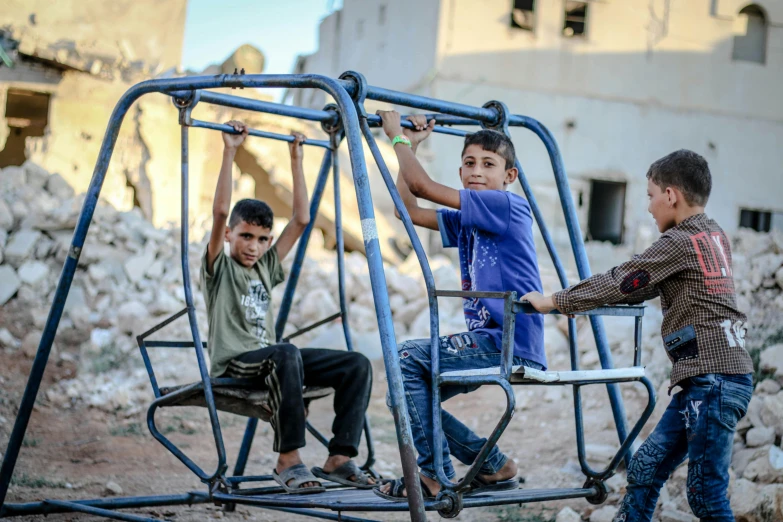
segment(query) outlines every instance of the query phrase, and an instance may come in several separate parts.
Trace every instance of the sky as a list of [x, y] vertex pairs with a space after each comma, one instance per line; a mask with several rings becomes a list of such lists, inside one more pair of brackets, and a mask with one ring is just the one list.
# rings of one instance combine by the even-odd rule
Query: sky
[[189, 0], [186, 20], [182, 67], [199, 72], [212, 63], [221, 63], [240, 45], [248, 43], [260, 49], [265, 55], [265, 73], [291, 73], [297, 55], [311, 53], [317, 49], [318, 26], [321, 19], [343, 5], [341, 0]]

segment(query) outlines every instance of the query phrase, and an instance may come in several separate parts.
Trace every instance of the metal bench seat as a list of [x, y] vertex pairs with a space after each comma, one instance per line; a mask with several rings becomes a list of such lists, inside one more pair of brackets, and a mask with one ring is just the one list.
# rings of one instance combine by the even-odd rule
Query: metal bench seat
[[[512, 366], [512, 371], [509, 380], [510, 384], [570, 384], [593, 383], [621, 382], [636, 381], [642, 379], [645, 375], [645, 367], [639, 366], [625, 368], [594, 370], [562, 371], [544, 371], [524, 366]], [[461, 370], [441, 373], [441, 381], [445, 384], [463, 377], [471, 377], [500, 376], [500, 367], [489, 367], [491, 368]]]
[[[257, 418], [268, 423], [270, 416], [268, 390], [253, 388], [243, 379], [219, 379], [212, 379], [212, 387], [216, 409], [222, 411], [248, 417]], [[162, 407], [179, 406], [192, 406], [207, 407], [204, 391], [203, 382], [198, 382], [190, 384], [159, 388], [163, 400], [158, 404]], [[311, 400], [325, 397], [334, 393], [334, 389], [329, 387], [304, 386], [303, 391], [303, 399]], [[166, 401], [166, 397], [171, 397], [170, 401]]]

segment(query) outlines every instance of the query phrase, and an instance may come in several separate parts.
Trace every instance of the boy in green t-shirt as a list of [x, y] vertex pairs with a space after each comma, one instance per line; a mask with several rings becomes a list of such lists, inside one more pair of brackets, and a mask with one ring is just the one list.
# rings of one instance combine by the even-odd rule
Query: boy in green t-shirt
[[[280, 453], [272, 476], [287, 492], [297, 494], [321, 492], [325, 490], [314, 474], [323, 479], [363, 488], [373, 487], [374, 480], [359, 469], [351, 459], [357, 455], [372, 383], [372, 370], [369, 361], [361, 353], [311, 348], [300, 349], [289, 343], [275, 344], [272, 332], [274, 321], [271, 303], [271, 289], [285, 279], [281, 263], [309, 224], [309, 205], [302, 165], [304, 135], [295, 133], [295, 142], [290, 144], [293, 179], [293, 211], [291, 219], [276, 242], [272, 245], [273, 212], [265, 202], [252, 199], [239, 200], [229, 215], [232, 190], [232, 167], [236, 152], [247, 136], [248, 128], [238, 120], [228, 122], [239, 134], [222, 133], [224, 152], [213, 205], [213, 224], [209, 243], [203, 257], [201, 280], [206, 299], [209, 328], [208, 344], [212, 377], [257, 378], [259, 386], [269, 390], [272, 426], [274, 430], [274, 451]], [[305, 406], [302, 394], [304, 384], [335, 388], [334, 407], [336, 414], [333, 426], [334, 437], [329, 444], [329, 457], [323, 467], [310, 470], [302, 463], [298, 449], [305, 446]], [[230, 256], [224, 255], [224, 241], [230, 244]]]

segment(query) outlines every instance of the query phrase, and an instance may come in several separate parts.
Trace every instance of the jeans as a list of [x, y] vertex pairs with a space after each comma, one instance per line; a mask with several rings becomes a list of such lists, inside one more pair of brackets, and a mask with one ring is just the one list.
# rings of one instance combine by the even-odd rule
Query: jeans
[[[431, 378], [431, 339], [419, 339], [402, 342], [398, 347], [401, 370], [414, 444], [419, 455], [417, 462], [422, 474], [436, 481], [434, 468]], [[500, 366], [501, 353], [489, 337], [471, 332], [440, 337], [440, 371], [445, 372], [469, 369], [477, 369]], [[453, 480], [455, 473], [449, 454], [453, 455], [462, 463], [468, 465], [472, 464], [486, 441], [446, 411], [442, 409], [442, 439], [443, 469], [448, 479]], [[507, 458], [495, 444], [479, 472], [484, 475], [491, 475], [498, 472], [506, 463]], [[441, 389], [442, 402], [461, 393], [466, 393], [479, 389], [478, 385], [466, 386], [448, 386]], [[524, 365], [538, 369], [543, 369], [538, 363], [515, 357], [514, 365]], [[386, 402], [390, 406], [389, 394]]]
[[702, 521], [735, 521], [727, 495], [732, 448], [736, 424], [746, 414], [753, 388], [751, 375], [705, 374], [681, 381], [682, 391], [675, 394], [657, 426], [633, 457], [628, 468], [627, 477], [628, 481], [627, 492], [615, 518], [616, 522], [651, 521], [661, 488], [671, 474], [688, 457], [687, 498], [694, 515]]
[[360, 353], [337, 350], [309, 348], [299, 349], [292, 344], [282, 343], [247, 352], [232, 360], [224, 377], [258, 379], [259, 388], [270, 390], [271, 423], [274, 430], [273, 452], [286, 453], [305, 446], [305, 404], [302, 394], [303, 386], [319, 386], [335, 388], [334, 403], [335, 416], [332, 427], [333, 437], [329, 444], [329, 454], [353, 457], [357, 455], [372, 385], [372, 368], [368, 359]]

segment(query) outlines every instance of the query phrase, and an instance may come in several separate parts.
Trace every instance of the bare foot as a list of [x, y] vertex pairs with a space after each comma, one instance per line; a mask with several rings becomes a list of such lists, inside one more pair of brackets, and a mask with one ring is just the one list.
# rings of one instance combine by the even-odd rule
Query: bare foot
[[[328, 458], [325, 463], [322, 469], [323, 469], [325, 473], [330, 473], [344, 464], [351, 460], [349, 457], [340, 455], [333, 455]], [[374, 478], [367, 473], [368, 483], [373, 485], [376, 483]], [[353, 482], [357, 481], [358, 477], [352, 475], [347, 479]]]
[[[275, 470], [279, 474], [291, 467], [298, 464], [303, 464], [300, 456], [298, 450], [285, 453], [280, 453]], [[318, 487], [322, 485], [318, 482], [307, 482], [300, 485], [299, 488]], [[291, 479], [285, 484], [289, 485], [296, 479]]]

